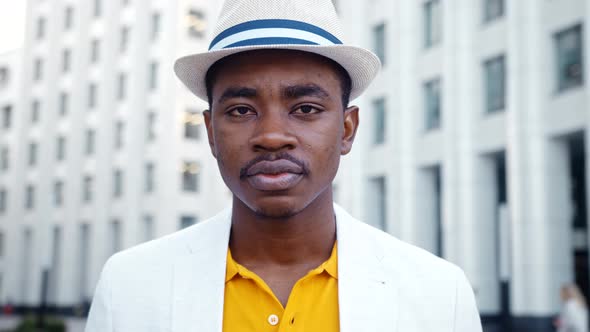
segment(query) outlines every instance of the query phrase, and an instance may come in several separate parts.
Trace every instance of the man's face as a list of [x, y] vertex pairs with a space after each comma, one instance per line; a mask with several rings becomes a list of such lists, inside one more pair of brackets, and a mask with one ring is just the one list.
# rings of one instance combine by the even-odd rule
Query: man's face
[[221, 66], [212, 81], [211, 92], [211, 111], [204, 113], [210, 146], [219, 166], [222, 177], [236, 198], [256, 214], [274, 218], [283, 218], [295, 215], [320, 199], [332, 201], [331, 184], [339, 166], [340, 156], [350, 152], [358, 124], [358, 110], [355, 106], [345, 110], [342, 101], [341, 81], [334, 64], [319, 56], [297, 51], [264, 50], [235, 55]]

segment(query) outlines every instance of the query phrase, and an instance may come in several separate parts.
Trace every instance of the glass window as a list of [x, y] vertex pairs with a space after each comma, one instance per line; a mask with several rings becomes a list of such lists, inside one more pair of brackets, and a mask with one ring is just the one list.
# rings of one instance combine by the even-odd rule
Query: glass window
[[186, 19], [188, 31], [189, 36], [196, 38], [204, 38], [207, 26], [205, 19], [205, 16], [203, 12], [199, 10], [191, 9], [188, 13]]
[[431, 0], [424, 3], [424, 44], [427, 49], [437, 44], [441, 41], [442, 37], [442, 6], [439, 0]]
[[183, 229], [191, 226], [197, 223], [197, 217], [189, 215], [182, 215], [180, 219], [179, 229]]
[[85, 176], [83, 180], [83, 194], [82, 196], [83, 202], [91, 202], [93, 199], [93, 178], [90, 176]]
[[98, 17], [102, 15], [102, 0], [94, 0], [94, 2], [93, 13], [95, 17]]
[[7, 208], [7, 194], [6, 190], [2, 188], [1, 190], [0, 188], [0, 213], [2, 213], [6, 212]]
[[11, 127], [12, 119], [12, 106], [10, 105], [6, 105], [8, 106], [4, 106], [2, 110], [2, 127], [6, 129], [10, 128]]
[[62, 71], [65, 73], [70, 71], [71, 66], [70, 61], [71, 63], [71, 51], [68, 49], [64, 49], [62, 55]]
[[152, 16], [152, 30], [151, 34], [152, 40], [156, 40], [157, 39], [160, 32], [161, 26], [161, 17], [160, 13], [153, 13]]
[[57, 138], [56, 160], [57, 159], [58, 161], [62, 161], [65, 159], [66, 149], [66, 141], [65, 137], [61, 136]]
[[37, 81], [41, 80], [43, 75], [43, 63], [41, 59], [37, 58], [34, 63], [34, 80]]
[[143, 230], [144, 228], [143, 237], [143, 241], [147, 241], [151, 240], [155, 237], [154, 222], [154, 218], [150, 215], [145, 215], [143, 219]]
[[60, 92], [59, 105], [59, 114], [62, 116], [66, 115], [68, 112], [69, 100], [69, 96], [67, 93], [63, 92], [61, 94]]
[[484, 4], [484, 22], [487, 22], [492, 21], [501, 17], [504, 15], [504, 0], [483, 0]]
[[155, 185], [154, 179], [155, 175], [155, 167], [154, 163], [150, 162], [145, 165], [145, 191], [146, 193], [150, 193], [154, 191]]
[[112, 247], [110, 252], [114, 254], [122, 249], [122, 241], [121, 226], [121, 222], [118, 220], [113, 220], [111, 223], [111, 236], [110, 238], [112, 242], [111, 245]]
[[484, 74], [486, 106], [486, 112], [491, 113], [489, 112], [502, 111], [505, 107], [505, 59], [503, 55], [488, 60], [484, 62]]
[[10, 151], [8, 147], [3, 147], [0, 151], [0, 170], [8, 170], [10, 163], [9, 158], [10, 156], [9, 151]]
[[369, 216], [370, 214], [371, 224], [379, 228], [384, 231], [387, 231], [386, 216], [386, 207], [387, 209], [386, 201], [386, 179], [382, 176], [370, 178], [369, 183], [370, 192], [368, 197]]
[[121, 28], [120, 37], [120, 51], [121, 53], [125, 53], [127, 51], [128, 47], [129, 40], [130, 34], [130, 28], [126, 26]]
[[196, 110], [192, 109], [188, 109], [190, 110], [185, 111], [185, 117], [184, 121], [185, 125], [185, 138], [190, 139], [198, 140], [200, 137], [200, 129], [201, 125], [204, 121], [203, 115]]
[[376, 145], [384, 143], [385, 139], [386, 113], [385, 115], [386, 109], [385, 111], [386, 106], [384, 98], [380, 98], [373, 101], [373, 122], [374, 126], [373, 131], [374, 132], [373, 137], [373, 143]]
[[100, 40], [96, 39], [93, 39], [91, 45], [91, 63], [95, 63], [99, 61], [100, 57]]
[[28, 185], [26, 188], [25, 195], [25, 208], [29, 210], [33, 208], [34, 208], [35, 202], [35, 190], [33, 186], [32, 185]]
[[122, 73], [120, 73], [118, 79], [117, 96], [118, 100], [123, 100], [126, 98], [127, 90], [127, 78], [126, 74]]
[[383, 23], [378, 25], [373, 28], [374, 48], [375, 53], [380, 59], [382, 64], [385, 65], [386, 59], [386, 27], [385, 23]]
[[5, 67], [0, 67], [0, 88], [5, 86], [8, 84], [10, 77], [10, 73], [9, 68]]
[[149, 141], [153, 141], [156, 137], [156, 123], [157, 115], [155, 111], [149, 111], [147, 115], [147, 124], [146, 139]]
[[158, 70], [159, 66], [157, 62], [152, 62], [150, 65], [149, 87], [150, 90], [154, 90], [157, 89], [158, 83]]
[[38, 148], [37, 144], [33, 142], [29, 144], [29, 148], [28, 161], [29, 166], [33, 166], [36, 165], [37, 161], [37, 152]]
[[64, 185], [62, 181], [56, 181], [54, 184], [54, 205], [58, 207], [63, 205], [63, 189]]
[[122, 196], [123, 192], [123, 172], [120, 170], [115, 170], [113, 174], [113, 195], [114, 197], [118, 197]]
[[196, 162], [184, 162], [183, 167], [182, 176], [182, 180], [183, 190], [186, 192], [198, 192], [199, 188], [199, 181], [200, 165]]
[[90, 83], [88, 89], [88, 105], [89, 109], [92, 109], [96, 107], [97, 101], [97, 85], [93, 83]]
[[441, 122], [441, 86], [440, 79], [435, 79], [430, 81], [429, 81], [424, 84], [424, 91], [425, 121], [425, 129], [430, 130], [440, 128]]
[[555, 36], [555, 45], [557, 52], [557, 74], [558, 92], [582, 85], [584, 80], [583, 46], [582, 30], [581, 25], [575, 25], [577, 26], [558, 32]]
[[115, 147], [116, 149], [120, 149], [123, 147], [124, 143], [124, 134], [125, 126], [123, 122], [119, 121], [117, 121], [115, 131], [116, 129], [115, 136]]
[[37, 19], [37, 23], [36, 38], [39, 40], [44, 38], [45, 32], [46, 19], [44, 17], [40, 17]]
[[37, 100], [33, 100], [31, 106], [31, 121], [32, 123], [36, 123], [39, 121], [40, 115], [40, 102]]
[[66, 30], [68, 30], [72, 27], [73, 23], [73, 11], [74, 11], [73, 7], [69, 6], [65, 9], [65, 17], [64, 26]]
[[85, 151], [87, 155], [91, 155], [94, 154], [95, 150], [95, 131], [92, 129], [88, 129], [87, 128], [86, 133]]

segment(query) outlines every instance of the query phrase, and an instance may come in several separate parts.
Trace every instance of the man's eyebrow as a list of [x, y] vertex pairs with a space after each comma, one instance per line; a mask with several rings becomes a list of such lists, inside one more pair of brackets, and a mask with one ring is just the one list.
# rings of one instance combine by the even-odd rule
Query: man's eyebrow
[[253, 88], [243, 87], [228, 87], [223, 93], [217, 102], [221, 103], [228, 99], [235, 98], [251, 98], [257, 96], [257, 90]]
[[329, 94], [324, 89], [319, 86], [315, 84], [306, 84], [304, 85], [294, 85], [283, 88], [282, 94], [284, 98], [292, 99], [296, 99], [302, 97], [317, 97], [323, 99], [329, 98]]

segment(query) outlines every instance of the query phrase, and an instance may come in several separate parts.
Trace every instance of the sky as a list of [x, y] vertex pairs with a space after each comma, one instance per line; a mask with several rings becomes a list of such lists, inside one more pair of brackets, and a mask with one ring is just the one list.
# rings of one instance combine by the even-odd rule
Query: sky
[[25, 19], [25, 12], [26, 0], [0, 0], [0, 54], [21, 47], [24, 39]]

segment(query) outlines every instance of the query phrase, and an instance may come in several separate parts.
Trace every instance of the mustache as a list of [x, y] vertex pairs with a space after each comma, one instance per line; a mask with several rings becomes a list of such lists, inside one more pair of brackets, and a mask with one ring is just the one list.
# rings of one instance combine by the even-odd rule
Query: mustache
[[249, 161], [245, 166], [240, 169], [240, 179], [246, 178], [250, 172], [250, 169], [257, 164], [261, 162], [268, 161], [286, 160], [291, 162], [295, 164], [300, 167], [302, 171], [301, 174], [305, 175], [309, 173], [309, 168], [308, 164], [304, 161], [295, 157], [290, 154], [286, 152], [279, 152], [277, 153], [269, 153], [261, 155]]

